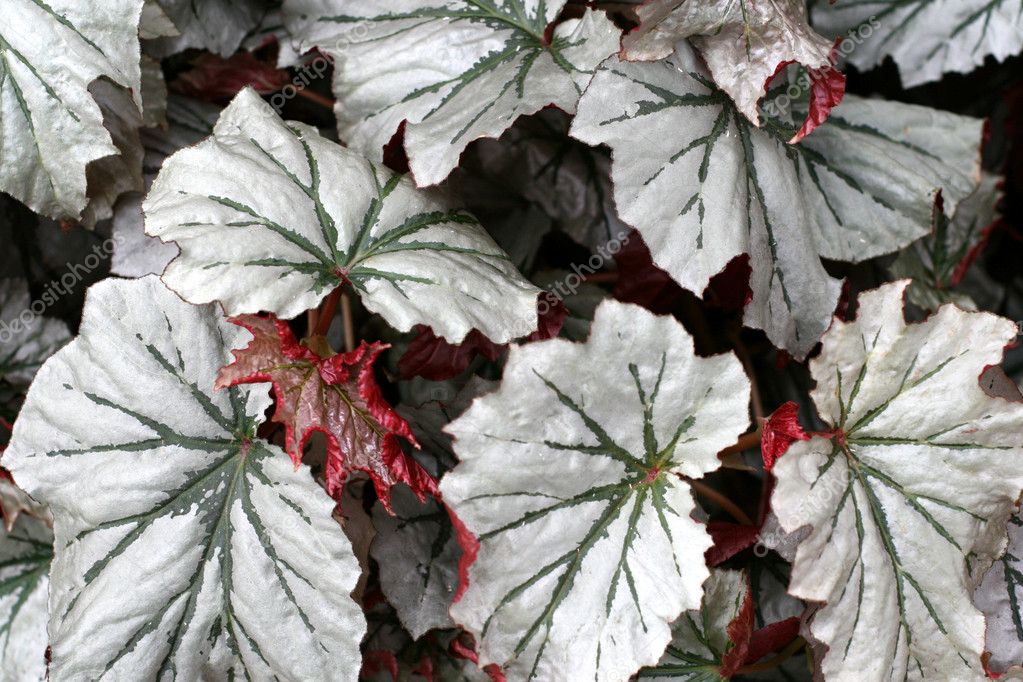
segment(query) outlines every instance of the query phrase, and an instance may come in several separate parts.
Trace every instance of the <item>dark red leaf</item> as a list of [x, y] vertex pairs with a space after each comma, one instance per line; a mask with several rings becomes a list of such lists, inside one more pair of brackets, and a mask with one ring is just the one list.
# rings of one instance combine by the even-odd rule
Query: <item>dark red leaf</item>
[[753, 595], [746, 578], [746, 591], [742, 604], [736, 617], [726, 628], [727, 635], [733, 646], [723, 655], [719, 673], [725, 679], [730, 678], [746, 661], [753, 629], [754, 617], [754, 608]]
[[469, 585], [468, 570], [476, 559], [481, 545], [478, 540], [467, 528], [454, 511], [445, 505], [456, 534], [456, 539], [462, 551], [458, 566], [459, 584], [452, 601], [458, 602], [467, 590]]
[[809, 440], [810, 436], [803, 430], [798, 421], [798, 404], [790, 401], [779, 407], [770, 417], [763, 421], [763, 429], [761, 443], [761, 448], [765, 471], [771, 471], [778, 458], [785, 454], [792, 442], [799, 440]]
[[723, 270], [711, 278], [702, 296], [707, 305], [734, 312], [743, 310], [752, 299], [753, 293], [749, 283], [752, 272], [749, 254], [743, 254], [732, 259]]
[[722, 521], [712, 521], [707, 524], [707, 529], [714, 543], [705, 553], [706, 562], [710, 566], [717, 566], [743, 550], [755, 544], [759, 535], [759, 527]]
[[[417, 325], [417, 334], [398, 363], [399, 375], [404, 379], [409, 379], [417, 376], [436, 381], [448, 380], [464, 372], [476, 356], [480, 355], [493, 362], [505, 352], [507, 345], [496, 344], [477, 330], [472, 330], [459, 345], [454, 345], [435, 335], [429, 327]], [[567, 316], [567, 310], [562, 301], [550, 292], [542, 292], [538, 300], [538, 329], [525, 339], [530, 342], [552, 338], [558, 336]]]
[[744, 664], [750, 664], [758, 661], [768, 654], [777, 651], [792, 642], [799, 634], [800, 620], [797, 616], [770, 624], [753, 632], [751, 636]]
[[383, 398], [373, 373], [373, 363], [387, 345], [363, 343], [351, 353], [335, 354], [328, 350], [321, 355], [298, 342], [287, 323], [272, 317], [245, 315], [230, 320], [253, 333], [253, 339], [245, 349], [232, 351], [236, 362], [221, 369], [216, 384], [218, 389], [244, 383], [272, 383], [276, 403], [273, 420], [285, 426], [285, 449], [297, 465], [301, 461], [304, 447], [314, 432], [322, 432], [328, 442], [325, 475], [328, 492], [336, 497], [350, 472], [358, 470], [366, 472], [373, 482], [378, 496], [386, 508], [390, 511], [390, 490], [396, 483], [406, 483], [421, 499], [437, 493], [436, 482], [418, 463], [403, 452], [399, 444], [402, 439], [418, 447], [410, 427]]
[[666, 313], [671, 312], [684, 295], [684, 290], [664, 271], [654, 264], [650, 253], [640, 234], [634, 229], [623, 244], [621, 249], [614, 257], [618, 267], [619, 277], [613, 293], [614, 297], [620, 301], [640, 305], [655, 313]]
[[206, 52], [193, 61], [193, 68], [179, 75], [173, 82], [173, 88], [184, 95], [208, 101], [223, 101], [230, 100], [245, 87], [250, 86], [263, 95], [274, 93], [290, 83], [292, 79], [287, 72], [276, 68], [257, 59], [251, 52], [240, 52], [226, 59]]
[[362, 667], [360, 674], [360, 678], [368, 678], [385, 672], [390, 674], [393, 680], [397, 681], [399, 676], [398, 662], [396, 656], [392, 652], [384, 650], [371, 650], [365, 652], [363, 656]]

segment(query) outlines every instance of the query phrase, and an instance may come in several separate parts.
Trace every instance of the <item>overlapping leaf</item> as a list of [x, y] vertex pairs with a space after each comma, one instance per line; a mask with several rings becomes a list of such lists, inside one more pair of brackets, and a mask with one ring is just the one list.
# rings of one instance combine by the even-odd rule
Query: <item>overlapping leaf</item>
[[4, 7], [5, 22], [0, 30], [0, 98], [4, 102], [0, 119], [0, 155], [5, 159], [0, 170], [0, 189], [28, 205], [34, 211], [56, 218], [77, 218], [86, 206], [86, 166], [95, 159], [119, 153], [103, 124], [103, 114], [87, 88], [100, 76], [134, 92], [134, 106], [141, 110], [140, 50], [137, 34], [143, 0], [113, 0], [96, 5], [70, 0], [9, 0]]
[[752, 300], [745, 310], [745, 324], [765, 330], [772, 341], [799, 356], [807, 354], [825, 330], [838, 298], [839, 283], [827, 275], [818, 257], [854, 262], [899, 249], [929, 231], [934, 200], [940, 188], [950, 210], [977, 186], [981, 122], [917, 106], [848, 98], [822, 127], [797, 145], [785, 144], [791, 133], [776, 120], [767, 121], [763, 130], [755, 129], [711, 80], [684, 42], [671, 59], [653, 63], [621, 63], [612, 58], [602, 66], [580, 104], [571, 134], [592, 144], [607, 143], [612, 147], [616, 203], [623, 219], [640, 231], [656, 263], [686, 289], [702, 293], [711, 277], [737, 255], [750, 253]]
[[641, 670], [637, 676], [638, 680], [657, 679], [712, 682], [729, 679], [742, 664], [748, 648], [753, 622], [753, 602], [748, 580], [745, 574], [737, 571], [713, 570], [704, 587], [705, 592], [700, 609], [685, 612], [673, 626], [673, 638], [660, 662], [655, 666]]
[[913, 278], [913, 283], [907, 291], [908, 300], [926, 310], [933, 311], [943, 304], [953, 302], [965, 308], [975, 309], [978, 304], [967, 295], [956, 290], [956, 286], [966, 277], [974, 261], [984, 246], [998, 215], [997, 208], [1001, 194], [1001, 177], [985, 173], [978, 189], [959, 204], [953, 215], [949, 216], [939, 205], [935, 212], [932, 233], [919, 240], [901, 252], [889, 269], [894, 276]]
[[42, 521], [23, 516], [7, 532], [0, 530], [0, 682], [43, 682], [47, 677], [47, 601], [48, 573], [53, 556], [53, 535]]
[[[740, 112], [755, 124], [760, 125], [758, 105], [767, 92], [768, 84], [785, 65], [798, 63], [812, 72], [831, 72], [831, 42], [813, 31], [807, 22], [806, 3], [802, 0], [776, 0], [750, 3], [732, 0], [649, 0], [636, 10], [641, 24], [623, 39], [622, 58], [629, 60], [656, 60], [671, 56], [677, 43], [687, 37], [702, 55], [716, 84], [732, 98]], [[836, 72], [827, 74], [839, 85], [844, 93], [844, 77]], [[820, 123], [827, 114], [826, 110], [815, 123]]]
[[1017, 512], [1011, 517], [1008, 526], [1009, 545], [1002, 557], [996, 561], [985, 576], [974, 598], [976, 606], [984, 612], [986, 619], [986, 648], [992, 655], [988, 665], [991, 670], [1002, 671], [1014, 664], [1019, 664], [1023, 659], [1023, 574], [1023, 520]]
[[773, 469], [778, 481], [772, 504], [784, 531], [812, 528], [797, 550], [789, 590], [795, 596], [821, 604], [809, 623], [810, 633], [828, 649], [821, 662], [825, 678], [839, 680], [936, 679], [961, 680], [983, 679], [984, 617], [970, 602], [975, 581], [1005, 547], [1005, 525], [1023, 486], [1023, 450], [1019, 434], [1023, 405], [987, 396], [977, 379], [985, 367], [1000, 362], [1004, 346], [1017, 336], [1015, 324], [987, 313], [969, 313], [948, 304], [923, 323], [907, 325], [903, 318], [902, 297], [909, 282], [901, 281], [861, 295], [855, 322], [835, 321], [810, 369], [817, 384], [811, 395], [821, 416], [834, 433], [794, 443]]
[[167, 159], [144, 205], [147, 233], [177, 242], [182, 254], [165, 271], [163, 281], [192, 303], [222, 301], [230, 315], [266, 310], [288, 319], [317, 304], [327, 292], [345, 282], [352, 282], [368, 308], [403, 332], [421, 322], [452, 342], [458, 342], [474, 327], [498, 343], [527, 334], [536, 328], [536, 288], [525, 281], [474, 219], [432, 192], [417, 189], [411, 182], [320, 136], [311, 126], [285, 122], [253, 91], [247, 88], [225, 109], [210, 139]]
[[387, 345], [363, 343], [351, 353], [335, 354], [325, 348], [319, 353], [299, 343], [285, 321], [249, 315], [232, 320], [249, 331], [253, 338], [245, 348], [234, 352], [235, 362], [219, 371], [216, 387], [223, 388], [244, 383], [270, 382], [273, 386], [276, 406], [273, 420], [286, 426], [286, 450], [297, 465], [302, 461], [304, 446], [315, 431], [321, 432], [327, 440], [326, 480], [328, 492], [337, 495], [350, 472], [358, 470], [369, 474], [383, 503], [390, 508], [390, 488], [400, 482], [407, 483], [421, 499], [435, 491], [435, 483], [416, 461], [404, 454], [399, 443], [403, 440], [416, 445], [410, 426], [384, 401], [373, 374], [373, 363]]
[[717, 451], [733, 441], [748, 423], [749, 382], [734, 356], [695, 357], [691, 338], [673, 318], [656, 316], [636, 306], [608, 301], [597, 310], [589, 340], [584, 345], [556, 339], [512, 348], [500, 390], [477, 399], [468, 411], [448, 427], [461, 463], [441, 480], [443, 497], [480, 541], [479, 557], [469, 570], [469, 589], [451, 611], [455, 619], [478, 638], [481, 663], [502, 664], [509, 679], [625, 679], [642, 666], [656, 663], [671, 637], [668, 625], [684, 610], [698, 607], [707, 570], [702, 555], [711, 542], [704, 528], [691, 517], [695, 505], [684, 476], [698, 477], [718, 467]]
[[303, 51], [316, 47], [336, 58], [334, 88], [338, 101], [337, 113], [341, 138], [376, 161], [402, 121], [408, 121], [404, 138], [412, 173], [420, 186], [438, 184], [458, 163], [459, 154], [475, 138], [499, 136], [518, 116], [535, 112], [551, 103], [571, 114], [595, 67], [618, 48], [620, 32], [602, 12], [586, 10], [581, 19], [569, 19], [548, 32], [567, 0], [369, 0], [354, 4], [336, 0], [290, 0], [285, 7], [285, 20]]
[[951, 72], [966, 73], [980, 66], [988, 55], [1000, 60], [1023, 52], [1023, 6], [1013, 0], [815, 0], [811, 17], [816, 28], [827, 35], [844, 36], [855, 48], [847, 52], [849, 61], [863, 70], [879, 65], [890, 55], [898, 66], [903, 85], [909, 87], [940, 79], [943, 74]]
[[142, 678], [355, 680], [359, 665], [358, 645], [366, 626], [359, 608], [348, 596], [360, 572], [349, 545], [331, 514], [333, 504], [304, 469], [297, 471], [281, 449], [253, 438], [269, 399], [263, 391], [212, 391], [213, 380], [244, 332], [225, 321], [212, 306], [202, 308], [186, 304], [152, 277], [136, 280], [106, 280], [89, 290], [79, 337], [44, 364], [31, 389], [2, 462], [28, 492], [51, 507], [55, 520], [56, 551], [50, 576], [49, 621], [52, 679]]
[[[227, 57], [236, 51], [243, 40], [257, 26], [268, 11], [269, 3], [265, 0], [152, 0], [161, 9], [166, 20], [172, 24], [176, 32], [172, 33], [168, 30], [165, 21], [160, 22], [161, 31], [156, 35], [145, 36], [155, 38], [147, 48], [161, 58], [190, 48], [201, 48]], [[157, 33], [149, 23], [150, 33]], [[150, 11], [155, 16], [155, 8]]]
[[19, 279], [5, 278], [0, 280], [0, 380], [20, 386], [27, 386], [43, 362], [70, 340], [70, 333], [65, 323], [59, 320], [43, 317], [40, 313], [45, 310], [45, 300], [33, 301], [30, 297], [26, 281]]

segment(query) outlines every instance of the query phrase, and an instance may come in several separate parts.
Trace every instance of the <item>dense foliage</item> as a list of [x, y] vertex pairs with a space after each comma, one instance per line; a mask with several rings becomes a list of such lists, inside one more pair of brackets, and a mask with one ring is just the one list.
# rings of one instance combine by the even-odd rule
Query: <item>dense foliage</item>
[[111, 680], [623, 681], [628, 680], [1023, 680], [1023, 350], [1023, 5], [1016, 0], [226, 0], [0, 0], [0, 682]]

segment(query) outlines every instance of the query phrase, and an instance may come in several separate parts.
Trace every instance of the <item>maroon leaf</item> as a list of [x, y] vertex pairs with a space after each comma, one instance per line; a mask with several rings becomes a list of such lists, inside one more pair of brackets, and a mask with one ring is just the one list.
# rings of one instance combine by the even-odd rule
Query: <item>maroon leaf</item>
[[800, 621], [799, 617], [790, 617], [790, 618], [770, 624], [753, 632], [751, 636], [744, 664], [750, 664], [759, 660], [768, 654], [783, 648], [799, 635]]
[[726, 628], [727, 637], [734, 644], [722, 657], [719, 673], [722, 678], [727, 679], [734, 675], [747, 659], [753, 629], [754, 617], [754, 605], [752, 591], [749, 587], [748, 578], [745, 578], [746, 590], [742, 605], [736, 617]]
[[[397, 364], [401, 378], [409, 379], [417, 376], [436, 381], [449, 379], [464, 372], [478, 354], [493, 362], [497, 360], [507, 350], [507, 345], [495, 344], [477, 330], [472, 330], [459, 345], [454, 345], [435, 335], [429, 327], [417, 325], [417, 334]], [[567, 310], [562, 301], [550, 292], [542, 292], [538, 301], [538, 329], [526, 338], [527, 342], [542, 340], [555, 337], [559, 334], [567, 315]]]
[[174, 89], [187, 96], [209, 101], [222, 101], [231, 99], [244, 88], [250, 86], [263, 95], [276, 92], [291, 82], [291, 78], [286, 71], [278, 69], [257, 59], [251, 52], [240, 52], [228, 58], [224, 58], [208, 53], [201, 54], [193, 63], [193, 68], [177, 77], [173, 83]]
[[781, 457], [795, 440], [809, 440], [810, 436], [803, 430], [798, 421], [798, 405], [791, 401], [782, 405], [768, 418], [763, 423], [763, 429], [761, 443], [761, 449], [765, 471], [771, 471], [777, 459]]
[[350, 472], [357, 470], [367, 472], [381, 501], [390, 512], [390, 488], [399, 482], [408, 484], [420, 499], [437, 493], [436, 483], [418, 463], [403, 452], [400, 446], [401, 438], [418, 447], [410, 427], [383, 398], [373, 375], [373, 362], [388, 345], [363, 343], [351, 353], [335, 354], [327, 348], [318, 353], [298, 342], [287, 323], [272, 317], [245, 315], [230, 320], [253, 333], [253, 339], [245, 349], [233, 351], [235, 362], [221, 369], [215, 386], [222, 388], [242, 383], [271, 382], [276, 400], [274, 420], [286, 428], [285, 449], [297, 465], [301, 461], [303, 448], [313, 433], [319, 431], [326, 437], [328, 450], [325, 473], [328, 492], [336, 497]]
[[712, 521], [707, 524], [707, 530], [710, 534], [714, 543], [705, 554], [705, 558], [709, 566], [717, 566], [743, 550], [755, 544], [758, 538], [760, 529], [756, 526], [720, 521]]
[[640, 305], [655, 313], [669, 313], [684, 296], [684, 291], [666, 272], [655, 265], [648, 248], [639, 233], [633, 230], [623, 244], [621, 249], [614, 257], [618, 267], [619, 277], [613, 293], [617, 300]]

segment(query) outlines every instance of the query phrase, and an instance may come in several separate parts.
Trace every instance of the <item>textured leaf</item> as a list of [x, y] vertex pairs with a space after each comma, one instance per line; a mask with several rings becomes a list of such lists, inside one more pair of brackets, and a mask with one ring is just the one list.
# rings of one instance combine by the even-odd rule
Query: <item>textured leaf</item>
[[452, 609], [452, 616], [478, 638], [481, 662], [502, 664], [509, 678], [623, 680], [644, 665], [656, 663], [670, 639], [669, 624], [684, 610], [698, 607], [707, 570], [702, 556], [711, 541], [703, 527], [690, 516], [696, 507], [683, 476], [699, 477], [718, 467], [717, 451], [733, 442], [748, 424], [749, 383], [735, 356], [695, 357], [691, 338], [673, 318], [658, 317], [636, 306], [607, 301], [598, 308], [589, 340], [583, 345], [557, 339], [511, 348], [500, 390], [477, 399], [466, 413], [447, 427], [461, 463], [441, 480], [444, 498], [480, 542], [478, 558], [469, 571], [469, 589]]
[[144, 205], [147, 233], [178, 244], [182, 254], [166, 269], [163, 280], [191, 303], [222, 301], [230, 315], [266, 310], [286, 319], [317, 305], [328, 291], [349, 280], [359, 292], [365, 305], [402, 332], [421, 322], [448, 340], [458, 342], [474, 327], [498, 343], [530, 333], [536, 326], [535, 303], [538, 289], [525, 282], [471, 215], [453, 208], [442, 198], [324, 138], [308, 125], [284, 122], [251, 89], [246, 89], [226, 108], [209, 140], [172, 156], [165, 163]]
[[302, 461], [303, 449], [314, 432], [320, 431], [327, 440], [326, 480], [328, 492], [337, 495], [349, 473], [358, 470], [369, 474], [382, 501], [389, 508], [390, 488], [398, 482], [406, 483], [422, 498], [436, 490], [434, 481], [416, 462], [401, 451], [400, 439], [417, 446], [409, 426], [383, 399], [373, 373], [373, 362], [388, 345], [364, 342], [352, 352], [343, 354], [317, 353], [298, 342], [287, 323], [276, 319], [249, 315], [231, 320], [249, 331], [253, 338], [246, 348], [233, 352], [236, 361], [219, 372], [216, 385], [219, 389], [244, 383], [272, 382], [276, 401], [274, 420], [286, 427], [286, 450], [297, 465]]
[[221, 679], [245, 677], [252, 679], [355, 680], [359, 665], [358, 645], [366, 626], [360, 608], [348, 597], [360, 573], [349, 544], [331, 514], [334, 505], [305, 470], [298, 471], [279, 448], [252, 438], [269, 402], [265, 392], [237, 389], [213, 392], [213, 379], [244, 332], [227, 323], [213, 307], [188, 306], [152, 276], [137, 280], [107, 280], [90, 288], [79, 337], [45, 363], [30, 391], [2, 460], [29, 494], [50, 506], [55, 519], [56, 553], [50, 576], [49, 621], [52, 679]]
[[396, 611], [403, 625], [415, 640], [430, 630], [437, 628], [450, 628], [456, 626], [448, 611], [459, 584], [458, 566], [462, 551], [446, 510], [434, 500], [419, 501], [407, 487], [399, 486], [393, 491], [392, 502], [394, 514], [390, 514], [382, 505], [373, 509], [373, 520], [378, 532], [371, 548], [371, 554], [379, 566], [381, 588]]
[[[112, 232], [115, 248], [111, 258], [111, 273], [125, 277], [139, 277], [149, 274], [160, 274], [180, 251], [173, 243], [165, 244], [158, 239], [145, 234], [142, 209], [143, 195], [129, 194], [121, 199], [114, 209]], [[145, 151], [144, 162], [145, 184], [148, 189], [167, 156], [183, 148], [195, 144], [211, 133], [222, 108], [203, 102], [175, 95], [168, 99], [165, 115], [167, 123], [166, 128], [144, 129], [141, 135]]]
[[765, 471], [771, 471], [777, 459], [784, 455], [792, 443], [798, 440], [809, 440], [810, 436], [803, 430], [798, 420], [799, 405], [791, 401], [783, 404], [768, 418], [763, 421], [761, 444], [761, 452]]
[[43, 522], [23, 515], [8, 532], [0, 531], [0, 682], [41, 682], [47, 678], [47, 604], [48, 572], [53, 556], [53, 535]]
[[704, 59], [716, 84], [733, 99], [739, 111], [755, 124], [760, 125], [758, 106], [774, 76], [786, 65], [796, 62], [811, 70], [831, 70], [832, 43], [812, 30], [807, 21], [806, 3], [802, 0], [776, 0], [749, 2], [730, 0], [650, 0], [636, 9], [641, 24], [623, 39], [622, 52], [623, 59], [650, 61], [672, 56], [676, 43], [688, 38]]
[[899, 249], [928, 231], [935, 197], [940, 188], [950, 209], [976, 188], [982, 122], [915, 106], [849, 98], [835, 110], [827, 123], [797, 145], [786, 144], [790, 131], [777, 131], [777, 122], [768, 122], [763, 130], [755, 129], [713, 85], [689, 48], [682, 44], [674, 57], [661, 62], [623, 64], [612, 58], [601, 68], [582, 100], [571, 133], [590, 144], [609, 143], [614, 153], [613, 175], [616, 202], [623, 219], [640, 231], [656, 263], [685, 288], [697, 293], [738, 254], [751, 254], [753, 300], [746, 308], [744, 324], [765, 330], [775, 344], [802, 358], [825, 330], [838, 298], [839, 283], [828, 276], [817, 257], [856, 262]]
[[951, 217], [938, 207], [935, 212], [932, 232], [902, 251], [889, 268], [895, 277], [914, 279], [906, 295], [909, 301], [926, 310], [933, 311], [943, 304], [953, 302], [965, 308], [976, 309], [976, 303], [955, 288], [965, 275], [967, 270], [986, 244], [988, 235], [997, 217], [997, 206], [1001, 196], [1001, 177], [985, 173], [977, 190], [961, 202]]
[[974, 598], [974, 603], [986, 615], [986, 649], [993, 654], [988, 664], [991, 670], [1001, 671], [1023, 660], [1023, 570], [1023, 521], [1018, 512], [1011, 517], [1008, 526], [1008, 548], [1001, 558], [995, 562], [985, 576]]
[[949, 72], [967, 73], [981, 65], [989, 55], [1000, 61], [1023, 51], [1023, 7], [1015, 0], [828, 0], [815, 0], [812, 15], [814, 26], [826, 35], [848, 35], [857, 45], [849, 54], [849, 61], [863, 71], [881, 64], [890, 55], [899, 68], [903, 86], [907, 88], [937, 80]]
[[157, 0], [144, 0], [142, 11], [139, 23], [139, 37], [144, 40], [148, 40], [163, 37], [175, 37], [181, 34]]
[[47, 507], [34, 500], [20, 488], [16, 484], [8, 472], [0, 466], [0, 515], [3, 519], [4, 526], [9, 533], [19, 518], [24, 512], [41, 520], [47, 524], [52, 526], [52, 518]]
[[836, 320], [824, 339], [823, 351], [811, 364], [814, 404], [834, 433], [794, 443], [773, 468], [777, 481], [772, 504], [784, 532], [807, 526], [813, 528], [797, 549], [789, 590], [795, 596], [821, 604], [809, 623], [810, 633], [828, 649], [821, 663], [825, 677], [838, 680], [922, 679], [983, 680], [984, 618], [970, 602], [976, 578], [1005, 547], [1005, 525], [1023, 486], [1019, 434], [1023, 405], [987, 396], [977, 381], [984, 367], [999, 363], [1005, 345], [1017, 335], [1015, 324], [987, 313], [968, 313], [949, 304], [921, 324], [908, 325], [903, 321], [902, 297], [909, 282], [903, 281], [860, 295], [857, 320], [847, 323]]
[[548, 35], [547, 28], [566, 4], [566, 0], [371, 0], [353, 4], [337, 0], [292, 0], [285, 6], [285, 21], [303, 52], [316, 47], [336, 58], [334, 82], [340, 137], [375, 161], [382, 158], [382, 149], [404, 120], [408, 122], [404, 135], [411, 171], [420, 186], [437, 184], [458, 164], [459, 155], [472, 140], [482, 137], [497, 137], [521, 115], [535, 113], [550, 103], [571, 114], [596, 65], [617, 50], [620, 32], [602, 12], [586, 11], [581, 19], [565, 20]]
[[[530, 117], [523, 117], [497, 140], [482, 140], [472, 146], [460, 163], [464, 171], [462, 193], [468, 205], [499, 243], [514, 257], [513, 247], [523, 242], [533, 243], [538, 250], [546, 229], [532, 229], [527, 217], [512, 215], [508, 205], [513, 197], [542, 212], [555, 227], [583, 246], [595, 248], [630, 232], [616, 215], [610, 175], [611, 157], [603, 148], [593, 148], [568, 136], [571, 118], [558, 109], [547, 108]], [[507, 216], [508, 247], [486, 218], [492, 215], [496, 220]]]
[[110, 0], [100, 5], [72, 0], [9, 0], [4, 7], [5, 22], [0, 37], [0, 96], [4, 104], [0, 118], [0, 154], [5, 160], [0, 171], [0, 190], [9, 193], [35, 211], [54, 218], [78, 218], [86, 204], [86, 166], [95, 159], [119, 153], [103, 124], [102, 110], [87, 89], [94, 80], [103, 77], [134, 92], [134, 106], [141, 110], [140, 50], [137, 34], [143, 0]]
[[40, 316], [35, 311], [43, 301], [31, 302], [26, 282], [20, 279], [0, 279], [0, 379], [16, 385], [27, 386], [43, 362], [66, 343], [71, 337], [65, 322]]
[[704, 588], [704, 596], [699, 609], [684, 613], [673, 626], [672, 640], [660, 662], [655, 666], [641, 670], [637, 679], [665, 679], [670, 680], [712, 682], [729, 679], [745, 658], [752, 632], [753, 602], [746, 574], [736, 571], [712, 570]]
[[258, 25], [268, 9], [267, 0], [155, 0], [176, 29], [177, 35], [153, 40], [146, 48], [160, 58], [191, 48], [199, 48], [227, 57], [236, 51], [246, 35]]

